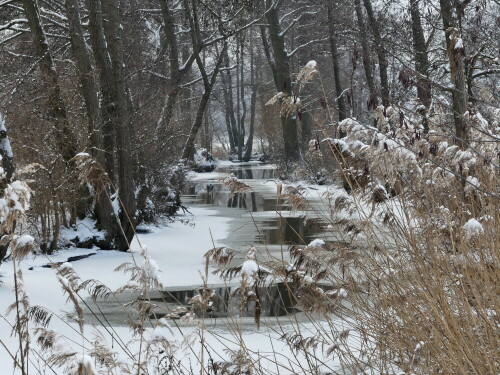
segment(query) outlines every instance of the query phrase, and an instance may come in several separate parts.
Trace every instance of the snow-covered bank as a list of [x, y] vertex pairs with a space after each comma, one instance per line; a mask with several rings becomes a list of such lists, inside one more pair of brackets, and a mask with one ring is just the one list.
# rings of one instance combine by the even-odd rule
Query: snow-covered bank
[[[132, 245], [132, 253], [125, 253], [117, 251], [103, 251], [96, 249], [66, 249], [49, 256], [43, 255], [29, 256], [20, 263], [26, 289], [32, 306], [37, 305], [46, 307], [59, 316], [64, 316], [63, 311], [72, 311], [73, 307], [63, 294], [54, 268], [41, 267], [48, 264], [65, 262], [71, 257], [96, 253], [90, 257], [76, 261], [71, 265], [82, 279], [96, 279], [114, 290], [125, 284], [128, 277], [120, 272], [113, 272], [122, 263], [133, 261], [132, 257], [140, 257], [139, 251], [141, 245], [147, 247], [149, 256], [155, 260], [160, 270], [160, 279], [163, 285], [167, 287], [198, 285], [202, 283], [200, 272], [204, 271], [203, 254], [214, 245], [221, 246], [221, 241], [228, 235], [228, 218], [217, 216], [216, 210], [199, 207], [192, 207], [189, 214], [179, 215], [176, 221], [164, 227], [149, 227], [151, 233], [138, 235]], [[10, 337], [15, 315], [4, 316], [8, 306], [15, 301], [12, 261], [6, 261], [0, 267], [1, 278], [0, 291], [0, 339], [15, 353], [17, 346], [17, 339]], [[0, 352], [0, 362], [5, 373], [12, 373], [12, 360], [3, 348]], [[59, 332], [66, 332], [71, 338], [73, 329], [60, 319], [53, 319], [51, 326]], [[219, 278], [210, 274], [209, 282], [220, 282]], [[138, 259], [138, 264], [143, 261]]]

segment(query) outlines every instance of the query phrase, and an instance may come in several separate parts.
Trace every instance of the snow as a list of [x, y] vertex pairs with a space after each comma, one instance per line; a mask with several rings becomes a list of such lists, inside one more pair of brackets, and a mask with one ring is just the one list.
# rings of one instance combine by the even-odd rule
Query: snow
[[[113, 290], [117, 290], [129, 281], [129, 277], [120, 272], [114, 272], [114, 268], [126, 262], [140, 264], [147, 277], [158, 279], [165, 287], [196, 287], [203, 284], [200, 274], [205, 275], [204, 253], [213, 246], [225, 246], [224, 241], [229, 234], [231, 218], [219, 216], [220, 212], [215, 209], [194, 206], [190, 208], [191, 213], [179, 214], [179, 220], [162, 227], [148, 226], [149, 233], [140, 235], [133, 240], [131, 252], [107, 251], [72, 248], [49, 255], [30, 255], [20, 263], [26, 289], [30, 292], [32, 305], [48, 306], [60, 318], [54, 317], [49, 327], [73, 340], [78, 329], [76, 322], [64, 320], [64, 310], [73, 311], [72, 306], [61, 293], [55, 269], [40, 267], [49, 263], [62, 263], [61, 267], [72, 267], [82, 280], [97, 279]], [[314, 335], [319, 325], [328, 330], [328, 324], [324, 322], [283, 321], [277, 326], [268, 326], [270, 320], [257, 331], [252, 318], [242, 321], [241, 329], [236, 339], [233, 332], [219, 326], [204, 331], [204, 339], [217, 360], [228, 359], [224, 357], [225, 349], [237, 350], [242, 344], [252, 355], [264, 357], [262, 365], [267, 370], [276, 369], [273, 353], [279, 353], [284, 358], [290, 358], [290, 363], [279, 372], [284, 374], [301, 373], [301, 364], [304, 359], [301, 354], [293, 355], [288, 345], [280, 338], [286, 333], [299, 330], [305, 334]], [[193, 367], [194, 373], [199, 373], [199, 364], [195, 357], [202, 349], [199, 338], [200, 328], [193, 314], [178, 322], [183, 327], [170, 330], [166, 321], [148, 327], [145, 333], [146, 338], [153, 341], [167, 339], [180, 347], [175, 353], [177, 359], [182, 363]], [[8, 304], [15, 300], [13, 289], [13, 269], [11, 260], [0, 265], [3, 284], [0, 284], [0, 314], [4, 313]], [[61, 235], [67, 239], [78, 235], [82, 238], [103, 234], [94, 228], [94, 221], [78, 221], [75, 229], [65, 229]], [[259, 268], [256, 258], [256, 250], [252, 247], [247, 253], [247, 259], [242, 263], [241, 276], [254, 281]], [[101, 329], [105, 341], [111, 346], [118, 336], [126, 341], [132, 337], [128, 327], [113, 326], [113, 337]], [[5, 373], [12, 373], [12, 361], [4, 350], [0, 350], [0, 362]], [[320, 349], [316, 354], [325, 364], [325, 371], [338, 365], [338, 361], [332, 357], [326, 359]], [[75, 361], [89, 366], [94, 363], [94, 358], [88, 355], [90, 347], [86, 344], [86, 350]], [[0, 332], [10, 332], [14, 316], [9, 314], [6, 320], [0, 319]], [[9, 347], [16, 348], [16, 338], [2, 333], [1, 338]], [[216, 284], [225, 282], [209, 270], [207, 283]], [[70, 263], [65, 263], [69, 257], [97, 253], [91, 257]], [[88, 338], [93, 338], [94, 328], [87, 324], [84, 329]], [[310, 191], [321, 195], [327, 187], [315, 187]], [[324, 241], [318, 239], [311, 242], [310, 246], [323, 245]], [[129, 349], [138, 350], [138, 342], [132, 342]], [[210, 179], [218, 174], [212, 172], [202, 176]], [[263, 187], [275, 190], [274, 185], [263, 183]], [[343, 289], [338, 289], [338, 296], [344, 296]], [[81, 294], [84, 299], [88, 293], [81, 289]], [[124, 355], [118, 352], [117, 358]], [[339, 326], [346, 323], [338, 321]], [[209, 319], [205, 324], [212, 324]]]
[[31, 196], [31, 191], [27, 185], [23, 182], [15, 180], [5, 188], [4, 193], [4, 197], [0, 199], [0, 223], [6, 220], [8, 216], [13, 214], [15, 215], [23, 213], [29, 209], [29, 200]]
[[35, 242], [35, 240], [32, 236], [28, 235], [22, 235], [16, 238], [16, 246], [19, 247], [23, 247], [27, 245]]
[[[115, 268], [126, 262], [141, 262], [140, 255], [147, 242], [147, 257], [142, 260], [142, 267], [147, 277], [158, 278], [165, 287], [198, 286], [203, 282], [199, 274], [204, 272], [203, 254], [212, 246], [212, 238], [216, 246], [223, 245], [222, 240], [227, 237], [230, 218], [219, 217], [216, 210], [197, 207], [190, 207], [191, 214], [178, 215], [180, 219], [189, 220], [191, 225], [187, 225], [179, 220], [164, 227], [150, 227], [151, 233], [139, 235], [132, 243], [132, 252], [106, 251], [95, 249], [83, 249], [75, 248], [58, 251], [52, 255], [30, 255], [20, 263], [26, 290], [30, 292], [30, 301], [32, 306], [38, 305], [47, 307], [59, 316], [65, 317], [63, 310], [73, 310], [72, 304], [67, 304], [66, 297], [62, 293], [55, 269], [40, 267], [49, 263], [61, 263], [61, 267], [72, 267], [82, 280], [97, 279], [115, 291], [126, 283], [129, 277], [120, 272], [114, 272]], [[13, 272], [12, 261], [6, 261], [0, 265], [1, 280], [0, 287], [0, 315], [4, 315], [8, 305], [16, 299], [13, 290]], [[78, 221], [76, 229], [65, 229], [63, 233], [66, 238], [78, 235], [82, 238], [101, 234], [94, 229], [92, 220]], [[50, 328], [69, 337], [74, 337], [77, 324], [53, 317]], [[6, 320], [0, 319], [1, 339], [12, 348], [16, 348], [16, 338], [3, 333], [12, 331], [10, 325], [14, 320], [14, 315], [8, 315]], [[0, 350], [0, 362], [5, 373], [12, 373], [12, 362], [5, 350]], [[151, 337], [159, 339], [167, 333], [166, 330], [150, 328]], [[97, 253], [93, 256], [70, 263], [65, 263], [69, 257], [89, 254]], [[130, 338], [130, 331], [124, 327], [116, 327], [115, 331], [125, 338]], [[208, 273], [208, 283], [223, 283], [219, 277]], [[256, 263], [248, 262], [247, 266], [249, 275], [256, 272]], [[182, 335], [177, 332], [175, 337], [169, 332], [169, 339], [182, 341]], [[188, 327], [182, 334], [196, 333], [195, 327]], [[30, 236], [22, 236], [21, 241], [26, 242], [30, 240]], [[92, 329], [89, 325], [87, 332], [90, 338]], [[82, 289], [81, 294], [85, 298], [87, 292]], [[91, 363], [85, 360], [84, 364]]]
[[[13, 158], [13, 154], [9, 139], [6, 136], [0, 140], [0, 150], [2, 150], [4, 155], [5, 156], [9, 158]], [[5, 121], [1, 113], [0, 114], [0, 132], [6, 132], [7, 130], [5, 126]]]
[[77, 362], [77, 363], [83, 365], [84, 369], [83, 373], [87, 375], [97, 375], [98, 373], [95, 367], [94, 363], [95, 361], [91, 356], [83, 354], [84, 355], [80, 355], [80, 357]]
[[78, 153], [74, 156], [77, 157], [89, 157], [90, 155], [90, 154], [85, 152], [82, 152]]
[[326, 292], [327, 295], [334, 297], [346, 298], [348, 295], [347, 291], [343, 288], [338, 288], [340, 289], [333, 289]]
[[466, 239], [471, 239], [484, 233], [484, 229], [481, 223], [475, 219], [471, 218], [464, 224], [463, 229], [465, 233]]
[[253, 278], [256, 273], [257, 273], [259, 268], [257, 264], [254, 260], [246, 260], [242, 265], [241, 271], [242, 275], [244, 275], [249, 278]]
[[311, 60], [304, 66], [311, 69], [316, 69], [317, 65], [317, 62], [315, 60]]
[[143, 269], [145, 276], [149, 279], [154, 280], [158, 282], [160, 282], [160, 271], [157, 262], [153, 259], [148, 256], [147, 255], [144, 259], [143, 265]]
[[321, 246], [325, 245], [325, 242], [323, 240], [319, 239], [314, 239], [316, 240], [311, 241], [308, 246], [309, 247]]
[[87, 217], [83, 220], [77, 219], [75, 226], [71, 228], [62, 228], [60, 234], [60, 243], [64, 245], [78, 237], [79, 242], [84, 242], [90, 239], [95, 238], [98, 240], [105, 238], [105, 232], [100, 230], [96, 229], [95, 225], [95, 221]]
[[243, 263], [241, 267], [241, 277], [244, 282], [250, 282], [252, 285], [255, 280], [256, 275], [259, 269], [259, 267], [256, 261], [256, 249], [253, 247], [247, 251], [246, 259]]

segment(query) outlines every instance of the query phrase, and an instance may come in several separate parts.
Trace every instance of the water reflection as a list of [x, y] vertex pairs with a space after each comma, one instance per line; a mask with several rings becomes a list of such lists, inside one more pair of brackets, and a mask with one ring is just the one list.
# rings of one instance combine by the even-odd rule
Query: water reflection
[[[258, 287], [258, 291], [262, 316], [284, 316], [297, 311], [296, 304], [297, 302], [294, 296], [294, 288], [289, 284], [280, 282], [267, 286]], [[205, 317], [214, 318], [233, 316], [252, 317], [255, 310], [255, 302], [243, 303], [238, 287], [223, 286], [213, 288], [212, 291], [214, 293], [213, 302], [209, 311], [205, 312]], [[161, 296], [154, 299], [154, 302], [172, 304], [177, 306], [182, 305], [188, 307], [188, 302], [196, 295], [203, 291], [200, 289], [186, 289], [182, 290], [167, 290], [161, 291]], [[158, 313], [156, 313], [154, 318], [159, 318]]]

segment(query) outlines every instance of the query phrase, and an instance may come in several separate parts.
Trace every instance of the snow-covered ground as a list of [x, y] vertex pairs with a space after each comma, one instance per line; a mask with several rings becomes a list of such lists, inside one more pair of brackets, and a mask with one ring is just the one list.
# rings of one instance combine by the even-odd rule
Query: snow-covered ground
[[[158, 264], [160, 281], [166, 287], [180, 287], [201, 285], [204, 269], [203, 254], [214, 246], [223, 246], [232, 229], [229, 217], [220, 216], [215, 208], [190, 206], [190, 213], [181, 214], [176, 221], [161, 227], [148, 227], [149, 233], [139, 234], [132, 244], [132, 252], [105, 251], [73, 248], [60, 251], [50, 256], [43, 255], [31, 256], [22, 261], [20, 265], [31, 306], [42, 305], [55, 314], [49, 327], [64, 336], [69, 348], [85, 354], [90, 345], [79, 337], [77, 324], [67, 319], [64, 314], [74, 310], [72, 305], [63, 294], [54, 269], [41, 267], [49, 263], [66, 262], [69, 257], [96, 253], [92, 256], [70, 263], [82, 280], [95, 278], [115, 291], [128, 281], [127, 275], [114, 271], [120, 264], [133, 261], [132, 256], [141, 264], [140, 248], [147, 248], [147, 253]], [[237, 350], [243, 346], [256, 357], [269, 358], [260, 363], [272, 373], [309, 373], [303, 357], [293, 354], [285, 343], [279, 339], [284, 333], [296, 331], [299, 323], [304, 336], [317, 334], [316, 323], [300, 323], [296, 321], [264, 319], [261, 328], [257, 330], [251, 318], [231, 318], [226, 323], [240, 328], [231, 330], [216, 321], [205, 321], [207, 328], [203, 333], [207, 350], [215, 361], [229, 358], [224, 349]], [[175, 328], [150, 328], [147, 335], [151, 338], [162, 334], [180, 345], [176, 355], [186, 373], [198, 373], [201, 348], [198, 322], [191, 322]], [[6, 261], [0, 267], [1, 280], [0, 289], [0, 339], [12, 354], [16, 354], [18, 343], [17, 338], [10, 335], [15, 314], [5, 315], [7, 308], [15, 300], [12, 261]], [[85, 330], [88, 339], [94, 337], [93, 330], [98, 329], [109, 344], [119, 336], [126, 342], [132, 337], [131, 331], [125, 326], [114, 327], [113, 339], [107, 330], [86, 325]], [[3, 374], [20, 373], [19, 369], [15, 372], [13, 361], [6, 350], [0, 346], [0, 362]], [[33, 354], [30, 375], [41, 372], [52, 373], [43, 364], [42, 360]], [[99, 235], [93, 232], [89, 223], [81, 223], [77, 232], [81, 237]], [[228, 174], [214, 172], [197, 176], [191, 176], [192, 180], [222, 178]], [[208, 283], [221, 283], [224, 281], [210, 273]], [[323, 363], [322, 368], [327, 369], [334, 365], [332, 361]], [[71, 230], [62, 234], [67, 237], [76, 236]], [[133, 350], [139, 344], [131, 343], [129, 347]], [[55, 373], [68, 373], [63, 368]], [[276, 361], [284, 364], [282, 368]]]

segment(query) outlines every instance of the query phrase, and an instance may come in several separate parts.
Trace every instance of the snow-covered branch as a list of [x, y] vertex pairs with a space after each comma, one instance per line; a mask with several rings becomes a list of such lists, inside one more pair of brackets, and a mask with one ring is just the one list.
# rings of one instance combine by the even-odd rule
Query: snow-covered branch
[[312, 44], [326, 41], [329, 39], [327, 38], [319, 38], [321, 39], [317, 39], [311, 40], [297, 47], [292, 51], [289, 54], [288, 52], [288, 57], [291, 57], [301, 49]]

